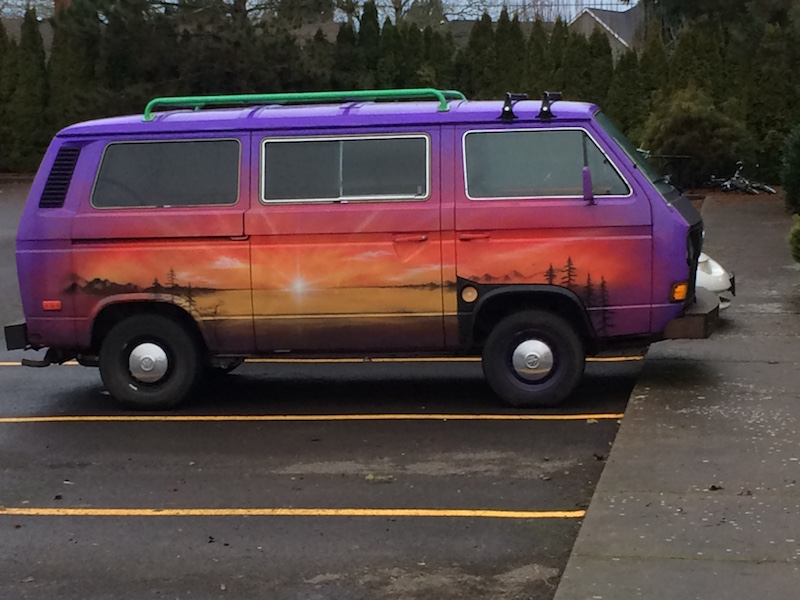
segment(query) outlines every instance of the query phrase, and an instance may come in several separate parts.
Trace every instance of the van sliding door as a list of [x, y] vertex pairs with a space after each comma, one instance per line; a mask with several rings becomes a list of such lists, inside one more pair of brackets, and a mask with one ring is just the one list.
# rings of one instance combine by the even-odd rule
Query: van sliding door
[[384, 130], [346, 135], [336, 132], [287, 138], [267, 132], [253, 137], [253, 167], [259, 171], [259, 199], [245, 216], [245, 232], [251, 238], [254, 323], [258, 351], [337, 352], [394, 352], [436, 350], [443, 348], [442, 284], [439, 191], [438, 132]]

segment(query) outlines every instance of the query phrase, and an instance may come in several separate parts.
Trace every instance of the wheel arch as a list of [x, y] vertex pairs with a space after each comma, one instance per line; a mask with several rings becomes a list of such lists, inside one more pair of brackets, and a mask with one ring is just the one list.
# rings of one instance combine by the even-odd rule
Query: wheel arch
[[475, 347], [482, 347], [491, 331], [498, 323], [511, 314], [527, 310], [545, 310], [560, 316], [573, 326], [583, 341], [588, 352], [596, 352], [597, 338], [595, 330], [583, 301], [572, 291], [564, 287], [545, 285], [522, 285], [505, 287], [489, 291], [480, 298], [473, 309], [468, 346]]
[[99, 351], [106, 336], [115, 325], [125, 319], [135, 315], [146, 314], [157, 314], [169, 318], [183, 326], [191, 335], [203, 355], [208, 354], [208, 347], [201, 328], [197, 321], [186, 309], [173, 303], [156, 301], [142, 301], [133, 300], [111, 303], [103, 307], [93, 319], [91, 331], [91, 348], [94, 353]]

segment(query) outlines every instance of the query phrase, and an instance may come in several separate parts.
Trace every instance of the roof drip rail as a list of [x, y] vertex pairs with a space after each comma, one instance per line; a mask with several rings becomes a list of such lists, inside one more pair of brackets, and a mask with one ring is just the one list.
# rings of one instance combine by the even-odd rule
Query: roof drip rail
[[411, 100], [434, 99], [439, 101], [438, 112], [447, 112], [449, 108], [448, 101], [466, 100], [466, 96], [457, 90], [439, 90], [431, 88], [410, 88], [408, 89], [335, 91], [286, 93], [166, 97], [154, 98], [146, 105], [143, 116], [144, 121], [152, 121], [154, 117], [153, 112], [157, 107], [188, 108], [199, 110], [208, 106], [240, 106], [277, 104], [281, 105], [304, 104], [320, 104], [337, 102]]
[[550, 121], [554, 117], [551, 106], [554, 102], [562, 100], [563, 96], [562, 92], [551, 92], [545, 91], [543, 94], [542, 104], [538, 118], [543, 121]]
[[499, 118], [505, 123], [512, 123], [517, 117], [513, 111], [513, 105], [520, 101], [529, 99], [527, 93], [515, 93], [507, 92], [505, 95], [505, 101]]

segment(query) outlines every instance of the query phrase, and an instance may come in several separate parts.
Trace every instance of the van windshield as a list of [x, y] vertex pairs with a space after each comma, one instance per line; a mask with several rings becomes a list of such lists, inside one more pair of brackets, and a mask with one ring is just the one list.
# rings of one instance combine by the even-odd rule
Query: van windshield
[[646, 153], [639, 150], [634, 145], [613, 123], [603, 112], [597, 112], [595, 116], [596, 120], [605, 131], [619, 146], [632, 161], [634, 164], [659, 191], [662, 195], [671, 191], [674, 189], [667, 178], [661, 175], [657, 170], [647, 159]]

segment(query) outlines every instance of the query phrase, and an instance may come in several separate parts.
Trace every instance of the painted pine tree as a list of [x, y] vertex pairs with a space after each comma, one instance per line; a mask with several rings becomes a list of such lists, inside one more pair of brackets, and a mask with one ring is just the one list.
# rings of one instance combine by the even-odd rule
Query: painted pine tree
[[596, 293], [595, 285], [591, 277], [590, 272], [587, 276], [586, 283], [584, 289], [584, 295], [587, 307], [592, 307], [597, 301], [596, 297], [597, 291]]
[[171, 288], [175, 287], [177, 285], [176, 274], [173, 268], [170, 268], [167, 274], [167, 286]]
[[604, 277], [601, 277], [601, 281], [599, 287], [599, 295], [601, 310], [601, 315], [600, 330], [602, 335], [607, 335], [612, 325], [611, 315], [607, 308], [610, 303], [610, 297], [607, 283]]
[[577, 270], [570, 256], [568, 258], [565, 266], [562, 270], [563, 276], [562, 274], [561, 284], [571, 290], [575, 289], [577, 282]]
[[545, 278], [546, 282], [550, 285], [554, 285], [557, 277], [557, 273], [552, 264], [552, 262], [548, 269], [545, 273]]

